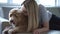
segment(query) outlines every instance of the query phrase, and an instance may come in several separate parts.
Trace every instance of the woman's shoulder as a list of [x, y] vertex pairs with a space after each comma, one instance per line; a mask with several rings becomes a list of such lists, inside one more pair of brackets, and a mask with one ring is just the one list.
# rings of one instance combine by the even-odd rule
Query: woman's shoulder
[[37, 5], [41, 8], [41, 7], [45, 7], [45, 6], [41, 4]]

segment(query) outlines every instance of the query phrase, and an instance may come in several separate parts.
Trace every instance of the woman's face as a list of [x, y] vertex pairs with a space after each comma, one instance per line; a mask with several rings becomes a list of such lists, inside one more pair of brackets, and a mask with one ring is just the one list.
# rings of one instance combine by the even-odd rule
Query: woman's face
[[26, 16], [28, 16], [27, 10], [23, 5], [21, 8]]

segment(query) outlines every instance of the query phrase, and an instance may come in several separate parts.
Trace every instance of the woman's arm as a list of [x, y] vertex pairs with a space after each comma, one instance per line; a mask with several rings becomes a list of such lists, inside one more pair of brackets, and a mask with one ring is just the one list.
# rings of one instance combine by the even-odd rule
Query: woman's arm
[[40, 14], [39, 12], [41, 19], [42, 17], [43, 28], [41, 28], [34, 30], [34, 34], [39, 34], [40, 32], [44, 32], [49, 30], [49, 20], [47, 11], [45, 7], [41, 5], [39, 5], [39, 10]]
[[39, 9], [41, 13], [42, 22], [43, 24], [43, 28], [39, 30], [41, 30], [41, 32], [42, 32], [50, 30], [49, 29], [49, 19], [48, 15], [47, 10], [43, 5], [39, 5], [39, 8], [41, 9]]

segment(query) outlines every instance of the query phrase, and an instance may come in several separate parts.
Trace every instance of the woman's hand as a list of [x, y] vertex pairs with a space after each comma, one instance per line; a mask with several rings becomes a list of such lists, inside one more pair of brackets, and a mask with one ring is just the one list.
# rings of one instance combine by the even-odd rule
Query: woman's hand
[[44, 27], [44, 28], [34, 30], [33, 33], [34, 34], [41, 34], [41, 33], [49, 31], [49, 29]]
[[40, 34], [40, 33], [39, 29], [37, 29], [33, 31], [33, 34]]

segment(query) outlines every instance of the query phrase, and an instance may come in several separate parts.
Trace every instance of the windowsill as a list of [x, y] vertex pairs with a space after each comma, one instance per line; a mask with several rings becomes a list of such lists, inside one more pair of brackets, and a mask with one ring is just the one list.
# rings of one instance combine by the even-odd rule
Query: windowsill
[[0, 3], [0, 7], [20, 7], [20, 5], [16, 4], [10, 4], [4, 3]]
[[[0, 3], [0, 7], [21, 7], [21, 5], [17, 4], [12, 4], [4, 3]], [[60, 6], [44, 6], [47, 7], [60, 7]]]

